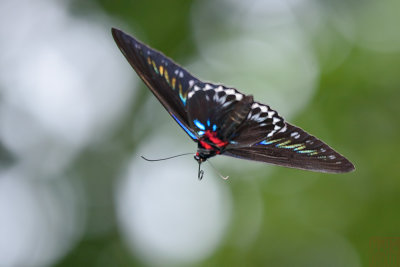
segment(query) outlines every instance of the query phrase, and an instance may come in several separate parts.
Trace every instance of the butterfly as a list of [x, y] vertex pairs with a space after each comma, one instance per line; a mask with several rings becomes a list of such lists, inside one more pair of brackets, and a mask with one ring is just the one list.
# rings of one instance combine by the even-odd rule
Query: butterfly
[[200, 170], [201, 163], [216, 155], [222, 155], [294, 168], [319, 172], [336, 173], [344, 173], [354, 170], [354, 166], [351, 162], [320, 140], [301, 129], [285, 121], [277, 112], [266, 105], [254, 100], [252, 95], [246, 95], [233, 88], [224, 85], [201, 81], [183, 68], [164, 55], [118, 29], [112, 28], [112, 34], [115, 41], [121, 51], [135, 71], [172, 117], [193, 141], [197, 142], [197, 151], [194, 157], [199, 164], [199, 179], [201, 179]]

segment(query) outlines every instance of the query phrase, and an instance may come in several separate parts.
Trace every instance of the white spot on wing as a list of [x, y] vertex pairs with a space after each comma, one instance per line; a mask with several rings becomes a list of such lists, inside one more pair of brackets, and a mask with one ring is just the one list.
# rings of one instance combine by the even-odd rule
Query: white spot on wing
[[[268, 112], [268, 107], [265, 105], [260, 105], [259, 103], [255, 102], [254, 102], [251, 108], [253, 109], [260, 108], [261, 112], [266, 113]], [[271, 117], [272, 119], [272, 116]]]
[[280, 121], [280, 119], [276, 117], [274, 117], [273, 120], [273, 124], [275, 124]]
[[222, 86], [218, 86], [215, 90], [217, 92], [225, 91], [224, 90]]
[[263, 105], [261, 105], [260, 108], [261, 108], [261, 112], [265, 113], [269, 111], [268, 110], [267, 106]]
[[209, 84], [205, 84], [204, 90], [206, 91], [214, 88], [214, 87]]
[[234, 95], [235, 94], [235, 90], [233, 89], [228, 89], [224, 91], [227, 93], [225, 94]]
[[190, 80], [189, 83], [189, 88], [190, 88], [194, 85], [195, 81], [194, 80]]
[[269, 111], [267, 112], [268, 114], [268, 118], [273, 118], [273, 117], [276, 112], [274, 111]]
[[287, 126], [286, 125], [278, 132], [285, 132], [287, 130]]
[[299, 139], [300, 138], [300, 134], [297, 132], [292, 132], [291, 135], [291, 137], [295, 139]]
[[237, 101], [240, 101], [243, 97], [243, 95], [239, 93], [236, 93], [235, 96]]
[[252, 121], [253, 120], [259, 123], [265, 121], [265, 118], [263, 118], [259, 117], [259, 114], [257, 114], [257, 115], [252, 117]]
[[225, 103], [227, 95], [225, 95], [223, 96], [217, 100], [219, 103], [223, 103], [225, 104], [223, 105], [228, 104], [231, 102], [227, 102]]
[[225, 107], [231, 104], [233, 102], [231, 101], [227, 101], [229, 102], [225, 102], [223, 105], [223, 107]]

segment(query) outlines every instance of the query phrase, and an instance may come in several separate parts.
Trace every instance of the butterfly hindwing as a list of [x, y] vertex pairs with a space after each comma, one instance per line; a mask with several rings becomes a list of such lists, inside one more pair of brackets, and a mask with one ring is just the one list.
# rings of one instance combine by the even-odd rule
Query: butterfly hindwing
[[112, 31], [113, 36], [118, 46], [128, 61], [152, 92], [162, 104], [168, 112], [188, 134], [193, 140], [198, 138], [190, 127], [187, 116], [187, 97], [191, 87], [195, 84], [199, 82], [199, 80], [161, 53], [151, 48], [132, 37], [119, 30], [113, 28]]
[[348, 172], [354, 169], [353, 164], [326, 144], [320, 140], [301, 129], [286, 122], [285, 126], [269, 137], [248, 147], [230, 148], [225, 151], [224, 155], [245, 159], [269, 163], [289, 167], [309, 170], [321, 172], [326, 172], [337, 173]]
[[284, 128], [285, 124], [284, 119], [274, 110], [273, 110], [267, 105], [262, 104], [258, 102], [252, 102], [251, 109], [247, 116], [246, 120], [236, 129], [236, 136], [232, 138], [230, 147], [247, 147], [255, 143], [273, 135]]

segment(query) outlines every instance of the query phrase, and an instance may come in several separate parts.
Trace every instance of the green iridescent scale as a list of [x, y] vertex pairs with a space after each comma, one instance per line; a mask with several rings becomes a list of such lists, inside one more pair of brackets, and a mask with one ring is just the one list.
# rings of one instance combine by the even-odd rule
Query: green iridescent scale
[[265, 140], [257, 144], [262, 145], [268, 145], [275, 144], [275, 147], [278, 148], [289, 149], [301, 154], [306, 154], [310, 156], [316, 155], [318, 154], [317, 150], [309, 150], [311, 149], [303, 150], [307, 147], [306, 146], [304, 143], [300, 143], [290, 144], [293, 142], [290, 140], [286, 140], [280, 143], [277, 143], [283, 140], [285, 138], [279, 138], [281, 139], [269, 140]]

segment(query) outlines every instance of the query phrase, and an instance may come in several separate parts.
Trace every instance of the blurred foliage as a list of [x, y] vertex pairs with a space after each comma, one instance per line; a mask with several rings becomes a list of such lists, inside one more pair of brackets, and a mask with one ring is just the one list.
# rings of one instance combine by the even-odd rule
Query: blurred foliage
[[[333, 69], [322, 68], [317, 92], [311, 102], [294, 120], [296, 124], [327, 141], [354, 162], [357, 171], [346, 175], [334, 175], [304, 172], [282, 168], [274, 168], [270, 180], [265, 180], [262, 173], [258, 170], [248, 174], [258, 178], [252, 182], [241, 179], [228, 181], [234, 196], [235, 210], [232, 223], [222, 247], [198, 266], [343, 266], [340, 256], [346, 257], [350, 252], [337, 241], [337, 247], [324, 247], [326, 243], [335, 244], [328, 231], [339, 233], [350, 241], [360, 255], [361, 265], [369, 265], [369, 238], [376, 236], [400, 236], [400, 214], [398, 206], [400, 202], [400, 178], [398, 174], [400, 143], [400, 101], [400, 55], [399, 51], [383, 53], [371, 50], [357, 44], [350, 44], [345, 40], [335, 39], [337, 46], [351, 46], [349, 54], [343, 62]], [[132, 137], [132, 121], [136, 120], [145, 99], [151, 96], [144, 84], [130, 112], [113, 136], [98, 146], [90, 148], [81, 155], [71, 170], [78, 178], [89, 177], [85, 183], [90, 201], [88, 231], [82, 241], [59, 262], [56, 266], [139, 266], [143, 264], [130, 253], [119, 233], [115, 220], [112, 192], [114, 183], [109, 177], [115, 177], [127, 156], [134, 150], [141, 137]], [[80, 16], [91, 12], [92, 6], [99, 6], [126, 26], [139, 31], [140, 38], [181, 62], [196, 53], [190, 31], [191, 1], [132, 1], [124, 0], [114, 1], [104, 0], [80, 1], [74, 0], [70, 9]], [[246, 218], [251, 218], [246, 202], [255, 203], [251, 200], [253, 190], [261, 190], [262, 204], [259, 208], [264, 209], [261, 229], [256, 235], [255, 240], [247, 243], [240, 239], [240, 232], [249, 231]], [[321, 64], [335, 56], [325, 54], [322, 45], [324, 39], [335, 35], [335, 31], [320, 32], [312, 41]], [[105, 229], [92, 229], [93, 224], [98, 228], [98, 221], [103, 221]], [[362, 7], [361, 1], [353, 1], [352, 5]], [[307, 250], [308, 247], [319, 247], [313, 253]], [[296, 193], [296, 187], [304, 188]], [[335, 255], [329, 255], [330, 251], [335, 251]], [[291, 194], [285, 190], [295, 190]]]

